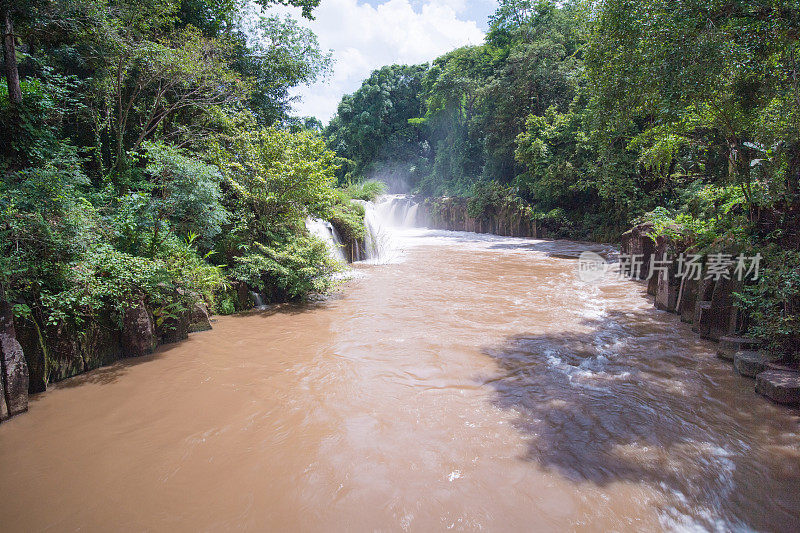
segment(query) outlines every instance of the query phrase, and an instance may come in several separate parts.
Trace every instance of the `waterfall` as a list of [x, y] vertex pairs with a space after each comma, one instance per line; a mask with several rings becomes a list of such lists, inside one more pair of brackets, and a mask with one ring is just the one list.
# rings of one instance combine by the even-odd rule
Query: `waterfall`
[[366, 234], [364, 254], [367, 262], [375, 264], [391, 263], [399, 259], [401, 252], [397, 244], [396, 234], [400, 228], [410, 228], [419, 226], [419, 203], [410, 195], [385, 195], [380, 197], [374, 202], [368, 202], [361, 200], [353, 200], [364, 206]]
[[265, 307], [262, 296], [258, 293], [253, 291], [250, 291], [250, 295], [253, 302], [255, 308], [261, 309], [265, 308]]
[[328, 247], [330, 255], [343, 264], [347, 263], [341, 238], [335, 228], [327, 221], [316, 218], [308, 217], [305, 222], [306, 227], [311, 234], [324, 242]]
[[417, 226], [418, 220], [417, 221], [419, 205], [418, 203], [414, 203], [408, 208], [404, 218], [403, 225], [406, 227], [412, 227]]
[[376, 209], [383, 224], [390, 227], [410, 228], [424, 226], [423, 221], [419, 220], [419, 203], [413, 195], [385, 195], [380, 197], [375, 204]]

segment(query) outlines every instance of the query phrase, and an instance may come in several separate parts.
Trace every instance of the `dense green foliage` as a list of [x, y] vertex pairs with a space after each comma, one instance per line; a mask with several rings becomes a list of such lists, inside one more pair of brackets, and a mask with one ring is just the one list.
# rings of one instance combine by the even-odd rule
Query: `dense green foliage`
[[[752, 331], [782, 353], [796, 352], [800, 343], [800, 288], [797, 277], [800, 242], [800, 95], [797, 63], [800, 50], [800, 3], [795, 0], [604, 0], [600, 1], [500, 0], [484, 44], [450, 51], [426, 67], [390, 66], [375, 72], [353, 96], [345, 98], [326, 133], [329, 145], [349, 160], [351, 177], [382, 178], [391, 173], [390, 185], [432, 196], [467, 195], [470, 216], [486, 216], [514, 199], [530, 206], [530, 214], [553, 236], [614, 240], [632, 223], [649, 219], [660, 232], [677, 226], [699, 251], [726, 248], [764, 255], [764, 277], [741, 294], [741, 304], [753, 318]], [[361, 128], [381, 123], [364, 136]]]
[[[13, 79], [3, 79], [0, 94], [0, 298], [12, 303], [18, 318], [42, 331], [47, 327], [65, 325], [78, 332], [93, 320], [121, 320], [124, 310], [143, 301], [158, 316], [167, 316], [199, 299], [229, 313], [245, 305], [234, 297], [242, 289], [260, 291], [277, 302], [327, 290], [338, 265], [332, 262], [323, 243], [307, 235], [305, 217], [329, 215], [336, 202], [334, 156], [320, 136], [289, 116], [291, 87], [317, 79], [329, 68], [329, 55], [319, 49], [315, 36], [291, 19], [265, 15], [244, 21], [247, 3], [198, 0], [121, 1], [94, 0], [3, 2], [15, 26], [15, 49], [23, 100], [15, 102]], [[276, 3], [300, 6], [307, 17], [319, 0], [258, 1], [264, 9]]]

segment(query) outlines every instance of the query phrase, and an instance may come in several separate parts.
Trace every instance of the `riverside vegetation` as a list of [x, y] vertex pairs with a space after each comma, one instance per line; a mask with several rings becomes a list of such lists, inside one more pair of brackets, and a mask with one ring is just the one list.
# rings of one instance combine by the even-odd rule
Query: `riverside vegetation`
[[484, 44], [454, 50], [426, 65], [393, 65], [376, 70], [353, 95], [345, 96], [329, 126], [290, 116], [292, 87], [325, 77], [332, 62], [313, 34], [291, 18], [268, 15], [271, 4], [295, 5], [310, 19], [319, 0], [208, 1], [2, 0], [4, 84], [0, 85], [0, 174], [0, 285], [4, 324], [13, 322], [39, 357], [38, 386], [73, 373], [61, 356], [79, 352], [83, 370], [102, 363], [106, 355], [93, 356], [100, 338], [121, 334], [137, 314], [168, 340], [197, 306], [225, 315], [252, 306], [247, 291], [259, 292], [275, 303], [327, 291], [338, 266], [303, 224], [308, 216], [328, 219], [348, 239], [363, 238], [363, 207], [349, 200], [369, 198], [380, 192], [366, 177], [429, 196], [464, 196], [470, 216], [478, 218], [512, 208], [557, 237], [615, 241], [631, 223], [648, 222], [651, 238], [678, 233], [702, 254], [723, 248], [764, 256], [761, 279], [738, 291], [738, 305], [751, 316], [749, 331], [785, 360], [796, 356], [800, 346], [799, 125], [800, 101], [796, 66], [800, 13], [796, 0], [721, 1], [711, 0], [500, 1]]
[[[0, 285], [4, 324], [14, 324], [29, 361], [31, 390], [41, 390], [50, 382], [103, 363], [119, 350], [116, 336], [126, 334], [125, 317], [164, 340], [185, 335], [184, 317], [197, 307], [226, 315], [252, 306], [247, 290], [266, 294], [273, 301], [296, 299], [327, 290], [339, 265], [329, 258], [325, 245], [308, 234], [303, 223], [307, 216], [332, 218], [356, 235], [361, 224], [348, 195], [370, 195], [368, 188], [335, 189], [336, 155], [325, 146], [316, 121], [290, 118], [290, 88], [323, 77], [330, 67], [330, 55], [320, 49], [315, 36], [290, 17], [269, 16], [270, 4], [301, 6], [303, 15], [310, 18], [318, 0], [263, 1], [256, 3], [198, 1], [2, 1], [2, 16], [8, 36], [4, 41], [4, 81], [0, 87]], [[148, 317], [134, 318], [143, 308]], [[146, 340], [145, 353], [155, 344]]]

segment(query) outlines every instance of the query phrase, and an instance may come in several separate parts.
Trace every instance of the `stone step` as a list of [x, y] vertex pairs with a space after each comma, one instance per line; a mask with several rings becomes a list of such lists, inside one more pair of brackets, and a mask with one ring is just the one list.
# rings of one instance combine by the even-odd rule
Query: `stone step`
[[740, 350], [734, 354], [734, 368], [742, 376], [754, 378], [758, 374], [764, 371], [769, 360], [764, 355], [757, 351], [751, 350]]
[[800, 372], [785, 370], [769, 369], [759, 373], [756, 377], [756, 381], [755, 388], [756, 392], [778, 403], [796, 405], [800, 404]]
[[717, 350], [717, 354], [720, 358], [732, 361], [736, 352], [744, 350], [758, 350], [761, 344], [761, 340], [746, 337], [734, 336], [725, 336], [720, 338]]

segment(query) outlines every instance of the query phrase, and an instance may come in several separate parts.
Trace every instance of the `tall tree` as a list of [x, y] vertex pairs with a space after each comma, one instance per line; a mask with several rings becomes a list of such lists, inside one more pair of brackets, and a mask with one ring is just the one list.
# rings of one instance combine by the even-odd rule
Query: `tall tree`
[[17, 3], [12, 0], [0, 0], [0, 18], [2, 19], [3, 43], [3, 52], [5, 68], [5, 75], [8, 88], [9, 97], [12, 104], [17, 105], [22, 104], [22, 95], [16, 55], [16, 50], [13, 19], [14, 7]]

